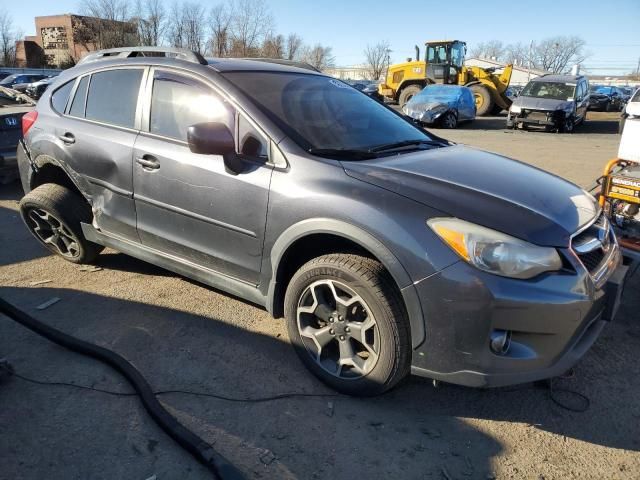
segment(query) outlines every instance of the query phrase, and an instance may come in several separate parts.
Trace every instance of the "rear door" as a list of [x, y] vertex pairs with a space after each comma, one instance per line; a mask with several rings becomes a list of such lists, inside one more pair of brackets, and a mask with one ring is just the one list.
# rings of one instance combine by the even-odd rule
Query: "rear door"
[[[206, 82], [188, 74], [157, 68], [149, 74], [143, 130], [135, 142], [134, 191], [138, 231], [142, 244], [210, 269], [250, 283], [257, 284], [260, 270], [269, 190], [272, 168], [268, 160], [268, 139], [249, 119], [241, 114]], [[245, 172], [236, 175], [227, 171], [222, 156], [191, 153], [187, 143], [187, 130], [190, 125], [212, 121], [225, 123], [240, 141], [239, 150], [248, 167]]]
[[65, 108], [65, 116], [53, 118], [52, 126], [66, 166], [78, 175], [91, 197], [97, 225], [105, 231], [133, 240], [138, 240], [133, 199], [132, 153], [139, 126], [138, 105], [139, 94], [146, 67], [133, 67], [104, 69], [89, 73], [77, 79], [70, 99]]

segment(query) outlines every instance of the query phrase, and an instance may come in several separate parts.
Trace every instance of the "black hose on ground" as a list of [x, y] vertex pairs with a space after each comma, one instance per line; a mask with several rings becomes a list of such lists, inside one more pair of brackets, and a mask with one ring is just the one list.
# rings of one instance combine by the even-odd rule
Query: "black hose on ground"
[[150, 385], [138, 370], [130, 363], [121, 356], [110, 350], [78, 339], [37, 320], [0, 297], [0, 312], [32, 331], [63, 347], [78, 353], [89, 356], [106, 363], [123, 375], [129, 382], [137, 393], [145, 409], [156, 423], [172, 438], [212, 472], [215, 478], [223, 480], [234, 480], [244, 478], [242, 474], [222, 456], [214, 450], [212, 446], [184, 426], [173, 416], [167, 411], [157, 399]]

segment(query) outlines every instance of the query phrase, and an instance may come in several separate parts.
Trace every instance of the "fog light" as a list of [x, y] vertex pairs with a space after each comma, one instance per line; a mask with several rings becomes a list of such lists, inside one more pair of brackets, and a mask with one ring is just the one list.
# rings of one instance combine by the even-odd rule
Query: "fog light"
[[510, 347], [512, 331], [509, 331], [496, 329], [491, 332], [490, 341], [490, 347], [493, 353], [500, 355], [505, 355], [508, 351]]

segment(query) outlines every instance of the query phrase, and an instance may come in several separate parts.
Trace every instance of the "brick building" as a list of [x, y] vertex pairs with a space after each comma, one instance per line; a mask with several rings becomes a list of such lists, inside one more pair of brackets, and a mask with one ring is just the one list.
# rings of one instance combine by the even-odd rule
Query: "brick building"
[[16, 59], [19, 67], [35, 67], [54, 66], [59, 67], [75, 63], [88, 52], [101, 48], [130, 45], [135, 41], [137, 31], [135, 23], [110, 21], [97, 18], [68, 14], [48, 16], [35, 17], [36, 35], [28, 36], [16, 43]]

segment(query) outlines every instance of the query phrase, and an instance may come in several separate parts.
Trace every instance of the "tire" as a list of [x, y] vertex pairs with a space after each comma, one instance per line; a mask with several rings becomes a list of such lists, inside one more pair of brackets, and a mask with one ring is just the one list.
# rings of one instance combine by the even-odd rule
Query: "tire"
[[[399, 293], [392, 278], [379, 262], [359, 255], [337, 253], [321, 256], [306, 263], [295, 273], [288, 286], [285, 296], [285, 314], [290, 338], [296, 352], [307, 368], [323, 382], [341, 393], [358, 396], [371, 396], [380, 394], [392, 388], [410, 372], [411, 351], [409, 322]], [[355, 302], [345, 307], [335, 300], [336, 296], [348, 302]], [[340, 357], [358, 361], [340, 365]], [[366, 339], [367, 347], [358, 341], [358, 337]], [[343, 356], [343, 348], [352, 355]]]
[[565, 133], [569, 134], [573, 133], [575, 124], [574, 121], [574, 117], [572, 116], [566, 119], [565, 119], [563, 124], [562, 124], [557, 128], [557, 132], [560, 133]]
[[494, 103], [490, 92], [488, 88], [481, 84], [474, 84], [469, 87], [473, 92], [476, 105], [476, 116], [484, 116], [490, 113], [494, 107]]
[[503, 108], [496, 104], [495, 103], [491, 110], [490, 114], [496, 116], [499, 115], [503, 110]]
[[439, 122], [439, 126], [444, 129], [455, 129], [458, 123], [456, 114], [453, 112], [446, 112], [442, 117]]
[[90, 207], [83, 198], [71, 190], [58, 184], [48, 183], [40, 186], [30, 192], [21, 200], [19, 205], [22, 218], [28, 229], [43, 246], [53, 253], [72, 263], [80, 264], [89, 263], [94, 260], [104, 247], [88, 241], [84, 238], [80, 223], [91, 223], [93, 216]]
[[411, 98], [422, 90], [422, 87], [414, 84], [415, 85], [410, 85], [402, 89], [399, 96], [398, 103], [400, 107], [404, 107], [404, 106]]

